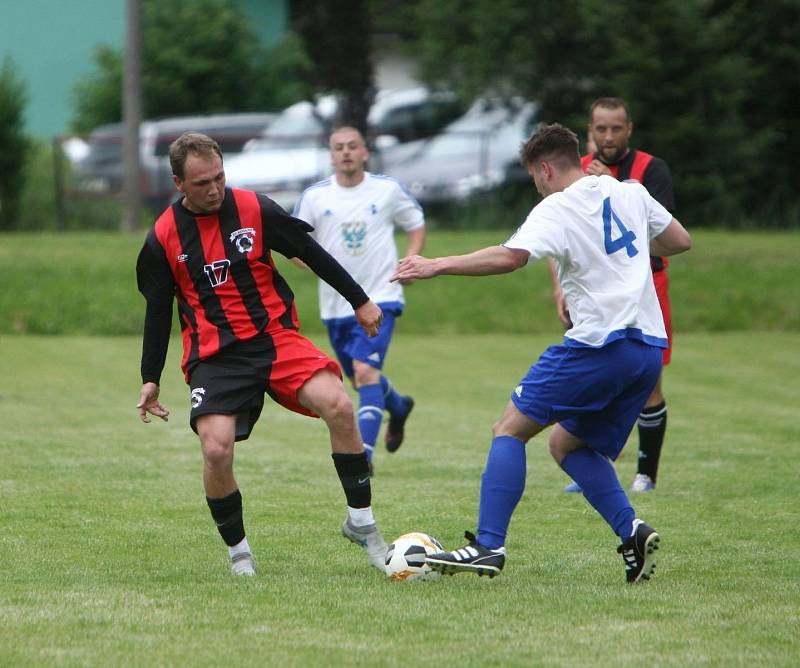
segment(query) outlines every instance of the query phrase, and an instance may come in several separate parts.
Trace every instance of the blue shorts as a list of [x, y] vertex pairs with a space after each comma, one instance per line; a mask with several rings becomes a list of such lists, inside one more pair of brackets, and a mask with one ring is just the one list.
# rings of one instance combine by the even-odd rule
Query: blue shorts
[[662, 366], [662, 349], [637, 340], [621, 339], [601, 348], [578, 348], [555, 345], [548, 348], [531, 368], [511, 395], [512, 402], [523, 414], [541, 425], [560, 423], [563, 428], [612, 460], [617, 458], [624, 446], [640, 413], [657, 382]]
[[338, 319], [326, 322], [330, 341], [344, 373], [349, 378], [353, 378], [353, 359], [357, 360], [377, 369], [382, 369], [392, 337], [396, 319], [402, 312], [388, 309], [383, 311], [383, 317], [378, 333], [375, 337], [369, 337], [357, 321], [355, 317]]

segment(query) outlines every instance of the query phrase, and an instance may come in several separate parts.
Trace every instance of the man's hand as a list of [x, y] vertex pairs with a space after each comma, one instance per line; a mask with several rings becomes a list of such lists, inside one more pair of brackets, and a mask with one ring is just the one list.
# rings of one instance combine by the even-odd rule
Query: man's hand
[[377, 335], [383, 315], [380, 307], [370, 300], [356, 309], [355, 310], [355, 315], [360, 325], [371, 338]]
[[608, 166], [598, 159], [593, 159], [589, 164], [585, 172], [589, 175], [593, 175], [597, 176], [604, 175], [612, 176], [611, 171]]
[[417, 255], [411, 255], [400, 260], [394, 273], [390, 280], [393, 282], [398, 281], [402, 284], [407, 284], [415, 280], [435, 277], [434, 260]]
[[166, 421], [168, 420], [169, 412], [158, 400], [160, 389], [158, 384], [151, 382], [143, 383], [140, 393], [140, 399], [137, 407], [140, 419], [148, 424], [151, 420], [147, 413], [149, 413]]

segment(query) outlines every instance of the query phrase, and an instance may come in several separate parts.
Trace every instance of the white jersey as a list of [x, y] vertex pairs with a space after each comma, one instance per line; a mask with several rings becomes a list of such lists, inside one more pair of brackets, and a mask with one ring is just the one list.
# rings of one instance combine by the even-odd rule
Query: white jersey
[[667, 339], [650, 269], [649, 240], [663, 232], [672, 220], [672, 215], [636, 182], [620, 182], [609, 176], [585, 176], [562, 191], [548, 196], [532, 210], [524, 223], [504, 245], [509, 248], [527, 250], [530, 254], [529, 262], [547, 256], [554, 258], [558, 269], [558, 276], [573, 325], [565, 334], [565, 345], [600, 347], [620, 338], [635, 338], [663, 348], [667, 348]]
[[[295, 206], [293, 216], [310, 223], [315, 229], [311, 234], [352, 276], [374, 302], [386, 308], [402, 309], [404, 303], [403, 290], [399, 283], [391, 283], [390, 279], [397, 265], [398, 257], [394, 236], [395, 226], [407, 232], [424, 226], [424, 217], [420, 205], [395, 179], [366, 172], [363, 181], [355, 187], [341, 187], [334, 176], [308, 187]], [[319, 301], [321, 317], [325, 321], [351, 317], [355, 314], [349, 303], [324, 281], [319, 281]]]

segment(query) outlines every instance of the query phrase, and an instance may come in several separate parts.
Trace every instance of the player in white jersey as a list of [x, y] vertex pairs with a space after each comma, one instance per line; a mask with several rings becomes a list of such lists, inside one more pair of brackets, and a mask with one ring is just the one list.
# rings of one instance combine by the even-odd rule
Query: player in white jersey
[[524, 144], [520, 157], [543, 198], [514, 235], [501, 246], [490, 247], [465, 255], [429, 259], [412, 256], [401, 261], [394, 280], [411, 280], [447, 274], [486, 275], [510, 272], [545, 256], [553, 257], [574, 326], [566, 332], [563, 344], [549, 347], [515, 388], [505, 410], [493, 429], [493, 439], [482, 480], [477, 535], [465, 532], [470, 544], [456, 551], [438, 553], [425, 559], [433, 569], [448, 573], [467, 571], [494, 576], [504, 568], [507, 527], [525, 486], [526, 458], [525, 443], [546, 427], [554, 424], [549, 443], [551, 456], [581, 487], [586, 498], [618, 536], [628, 583], [650, 578], [655, 565], [654, 553], [661, 538], [636, 516], [611, 463], [619, 454], [659, 376], [666, 335], [650, 272], [649, 255], [670, 255], [690, 249], [692, 239], [683, 227], [638, 184], [621, 183], [610, 177], [585, 176], [581, 170], [576, 134], [556, 124], [541, 126]]
[[422, 251], [425, 236], [424, 215], [417, 201], [394, 179], [365, 171], [365, 164], [369, 156], [363, 137], [356, 128], [340, 126], [330, 136], [331, 159], [335, 172], [331, 177], [309, 187], [297, 202], [293, 215], [309, 223], [315, 228], [311, 234], [353, 277], [384, 313], [378, 336], [370, 338], [362, 334], [351, 305], [324, 281], [319, 281], [319, 301], [321, 317], [327, 328], [332, 345], [345, 372], [358, 390], [360, 402], [358, 420], [363, 442], [372, 466], [372, 457], [385, 409], [390, 415], [384, 442], [389, 452], [395, 452], [403, 442], [405, 423], [414, 405], [412, 397], [400, 395], [382, 373], [396, 318], [402, 314], [404, 303], [403, 289], [400, 283], [389, 281], [397, 266], [398, 256], [394, 235], [396, 227], [407, 233], [407, 254], [416, 254]]

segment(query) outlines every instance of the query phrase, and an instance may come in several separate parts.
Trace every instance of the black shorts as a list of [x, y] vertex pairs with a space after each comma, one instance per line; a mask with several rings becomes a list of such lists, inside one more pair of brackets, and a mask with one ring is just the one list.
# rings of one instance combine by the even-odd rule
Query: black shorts
[[292, 411], [314, 417], [319, 417], [298, 402], [297, 392], [308, 379], [321, 369], [328, 369], [341, 377], [341, 371], [337, 363], [294, 330], [284, 330], [274, 335], [235, 343], [212, 357], [199, 362], [189, 370], [191, 399], [190, 426], [197, 434], [196, 421], [201, 415], [220, 414], [237, 415], [235, 441], [247, 440], [262, 411], [265, 394]]

